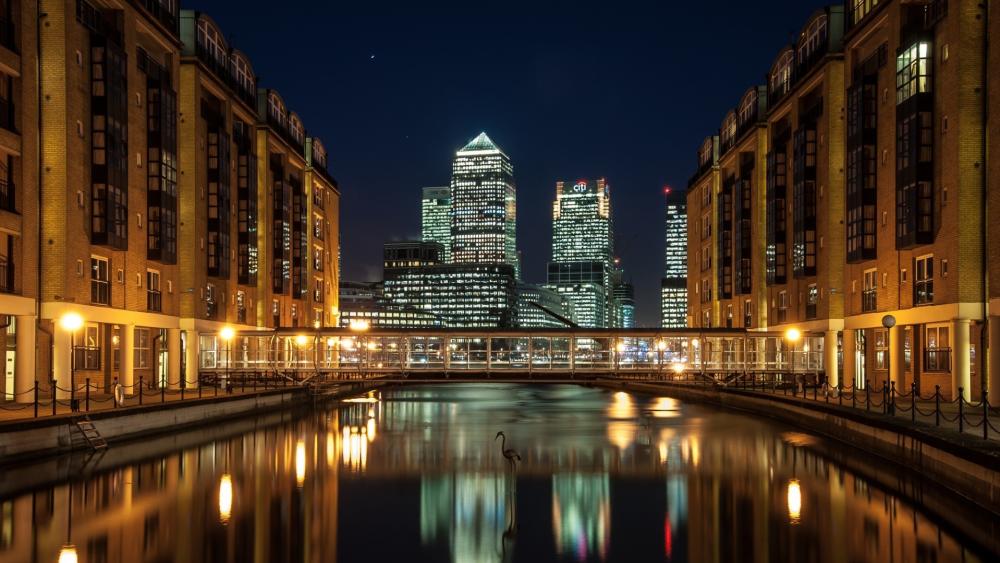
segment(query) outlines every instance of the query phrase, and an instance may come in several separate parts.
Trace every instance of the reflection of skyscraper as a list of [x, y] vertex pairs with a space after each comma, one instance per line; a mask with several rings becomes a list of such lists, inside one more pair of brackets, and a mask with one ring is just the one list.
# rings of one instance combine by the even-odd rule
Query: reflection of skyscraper
[[421, 478], [420, 522], [421, 540], [424, 545], [445, 541], [450, 548], [452, 559], [456, 563], [496, 562], [501, 551], [502, 536], [508, 525], [507, 492], [507, 480], [505, 476], [474, 473]]
[[576, 474], [555, 474], [552, 479], [552, 504], [553, 530], [557, 554], [572, 553], [578, 561], [590, 560], [596, 557], [602, 560], [606, 558], [610, 536], [610, 493], [609, 476], [605, 474], [592, 475]]
[[661, 326], [667, 328], [682, 328], [687, 326], [687, 219], [686, 204], [683, 194], [672, 194], [671, 188], [664, 188], [667, 196], [665, 227], [665, 271], [661, 286]]
[[608, 315], [609, 306], [612, 245], [612, 232], [609, 188], [604, 178], [593, 182], [582, 180], [571, 182], [557, 182], [553, 213], [552, 259], [548, 268], [547, 286], [565, 295], [571, 302], [576, 316], [575, 321], [583, 327], [604, 327], [610, 325]]
[[449, 186], [442, 187], [425, 187], [422, 192], [421, 209], [421, 240], [425, 242], [436, 242], [442, 245], [443, 250], [442, 263], [449, 263], [451, 259], [451, 195]]
[[511, 160], [485, 133], [481, 133], [455, 154], [451, 182], [451, 259], [457, 263], [504, 263], [512, 265], [519, 278], [519, 268], [516, 246], [516, 195]]

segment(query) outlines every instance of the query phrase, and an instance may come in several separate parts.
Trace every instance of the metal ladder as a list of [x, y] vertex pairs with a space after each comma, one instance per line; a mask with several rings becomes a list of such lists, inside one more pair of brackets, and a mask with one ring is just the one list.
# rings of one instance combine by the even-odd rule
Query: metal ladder
[[74, 424], [92, 450], [102, 450], [107, 449], [108, 445], [105, 439], [101, 435], [87, 415], [72, 419]]

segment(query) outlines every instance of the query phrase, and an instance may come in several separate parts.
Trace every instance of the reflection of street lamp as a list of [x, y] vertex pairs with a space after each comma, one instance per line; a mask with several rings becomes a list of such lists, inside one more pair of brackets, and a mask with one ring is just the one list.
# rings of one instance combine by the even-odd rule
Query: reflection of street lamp
[[791, 479], [788, 484], [787, 493], [787, 505], [790, 523], [793, 525], [799, 524], [801, 516], [802, 500], [800, 483], [798, 479]]
[[[60, 319], [59, 323], [62, 328], [70, 333], [71, 337], [71, 360], [70, 364], [71, 374], [70, 382], [71, 394], [71, 409], [75, 396], [75, 334], [84, 324], [83, 318], [77, 313], [73, 312], [65, 313]], [[55, 389], [53, 389], [53, 402], [55, 399]], [[75, 562], [75, 548], [73, 548], [73, 557]]]
[[229, 326], [226, 326], [221, 329], [219, 334], [220, 338], [226, 342], [226, 350], [227, 352], [225, 374], [227, 388], [229, 383], [228, 378], [229, 368], [231, 361], [231, 342], [234, 337], [235, 333], [233, 328]]
[[78, 563], [78, 557], [76, 549], [73, 544], [64, 545], [60, 551], [58, 559], [58, 563]]
[[233, 501], [233, 485], [231, 475], [227, 473], [221, 476], [218, 495], [219, 513], [220, 522], [224, 525], [228, 523], [231, 517]]

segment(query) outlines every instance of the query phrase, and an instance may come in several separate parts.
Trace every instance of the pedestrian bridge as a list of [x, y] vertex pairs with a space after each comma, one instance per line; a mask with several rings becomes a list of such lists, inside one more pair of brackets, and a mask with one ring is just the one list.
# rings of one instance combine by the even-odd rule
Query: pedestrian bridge
[[718, 376], [803, 373], [819, 374], [824, 371], [823, 337], [791, 330], [783, 333], [746, 331], [737, 329], [542, 329], [528, 330], [463, 329], [380, 329], [357, 328], [283, 329], [260, 331], [235, 331], [224, 329], [215, 335], [202, 333], [199, 344], [199, 373], [211, 377], [272, 374], [300, 381], [317, 377], [334, 379], [439, 380], [562, 380], [580, 377], [639, 377]]

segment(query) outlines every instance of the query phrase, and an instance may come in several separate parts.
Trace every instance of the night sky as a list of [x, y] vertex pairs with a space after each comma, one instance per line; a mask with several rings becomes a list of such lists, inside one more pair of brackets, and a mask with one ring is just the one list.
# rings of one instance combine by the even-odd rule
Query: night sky
[[551, 205], [557, 180], [606, 177], [612, 189], [612, 211], [616, 229], [616, 251], [637, 291], [637, 322], [642, 326], [658, 325], [660, 279], [663, 267], [663, 185], [685, 190], [700, 140], [717, 130], [722, 119], [749, 86], [760, 83], [777, 54], [823, 2], [812, 0], [705, 2], [605, 3], [587, 7], [581, 2], [527, 4], [472, 2], [447, 6], [423, 2], [405, 4], [300, 1], [182, 0], [182, 8], [208, 12], [235, 46], [250, 55], [261, 86], [275, 87], [312, 135], [322, 138], [330, 154], [330, 169], [342, 189], [343, 280], [376, 280], [381, 278], [381, 244], [386, 241], [420, 237], [420, 188], [448, 184], [453, 152], [483, 130], [512, 158], [518, 194], [518, 246], [523, 255], [523, 279], [541, 284], [551, 251]]

